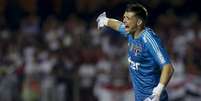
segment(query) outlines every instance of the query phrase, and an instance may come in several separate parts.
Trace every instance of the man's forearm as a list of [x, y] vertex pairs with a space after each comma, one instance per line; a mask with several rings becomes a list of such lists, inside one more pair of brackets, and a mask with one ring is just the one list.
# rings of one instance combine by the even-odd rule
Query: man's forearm
[[160, 81], [158, 85], [154, 88], [152, 92], [154, 93], [152, 94], [155, 94], [159, 96], [160, 96], [164, 88], [168, 83], [170, 79], [171, 78], [174, 71], [174, 70], [171, 64], [167, 64], [163, 67], [162, 72], [160, 77]]
[[115, 19], [109, 18], [108, 22], [106, 26], [107, 26], [117, 31], [119, 30], [119, 27], [122, 22], [119, 21]]
[[173, 66], [170, 64], [166, 64], [163, 68], [161, 73], [160, 82], [162, 84], [165, 86], [167, 85], [174, 71]]

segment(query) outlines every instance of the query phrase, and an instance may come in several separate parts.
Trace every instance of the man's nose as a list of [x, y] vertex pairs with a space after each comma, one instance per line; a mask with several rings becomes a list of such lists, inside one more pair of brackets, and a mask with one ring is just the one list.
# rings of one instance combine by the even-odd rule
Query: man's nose
[[125, 19], [123, 19], [123, 23], [126, 23], [128, 21]]

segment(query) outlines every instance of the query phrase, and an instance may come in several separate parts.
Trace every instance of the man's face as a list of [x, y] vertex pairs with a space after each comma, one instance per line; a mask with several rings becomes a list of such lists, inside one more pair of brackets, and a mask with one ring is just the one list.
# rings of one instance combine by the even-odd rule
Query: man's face
[[126, 32], [133, 33], [135, 32], [138, 26], [137, 23], [138, 18], [134, 15], [136, 14], [132, 12], [125, 12], [123, 18], [123, 23], [125, 24], [125, 28]]

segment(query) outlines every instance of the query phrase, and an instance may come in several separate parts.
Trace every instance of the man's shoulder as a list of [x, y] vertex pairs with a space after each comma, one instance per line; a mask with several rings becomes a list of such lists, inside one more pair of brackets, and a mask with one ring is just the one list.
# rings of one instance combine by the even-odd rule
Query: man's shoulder
[[159, 37], [157, 35], [154, 31], [154, 30], [148, 27], [145, 27], [144, 32], [142, 38], [145, 43], [149, 40], [154, 40]]
[[145, 36], [156, 37], [158, 37], [157, 32], [154, 31], [154, 29], [147, 27], [145, 27], [144, 31], [145, 29], [144, 34]]
[[145, 29], [144, 33], [145, 31], [145, 35], [157, 36], [157, 35], [153, 29], [149, 27], [145, 27], [144, 31]]

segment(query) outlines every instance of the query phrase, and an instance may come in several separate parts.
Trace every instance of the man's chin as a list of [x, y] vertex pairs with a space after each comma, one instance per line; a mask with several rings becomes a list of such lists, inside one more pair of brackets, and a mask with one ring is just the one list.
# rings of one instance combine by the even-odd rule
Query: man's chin
[[125, 29], [125, 30], [128, 34], [130, 31], [129, 29]]

